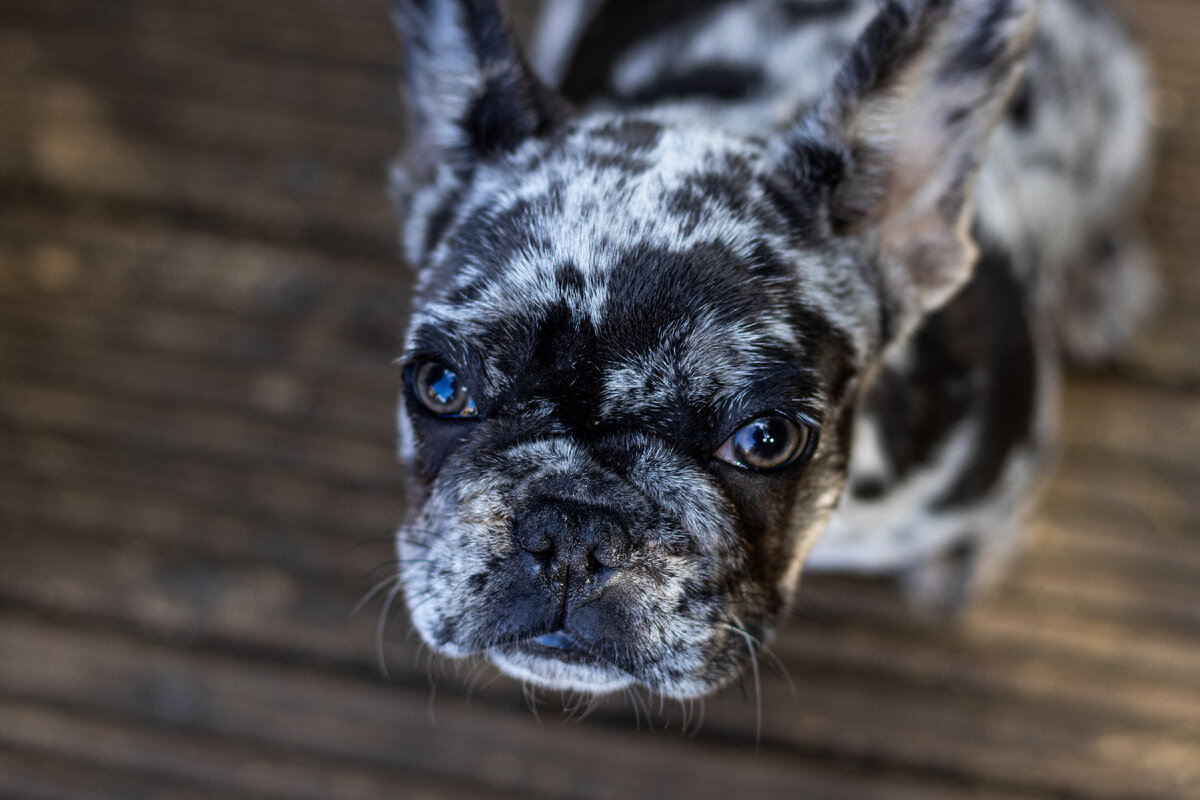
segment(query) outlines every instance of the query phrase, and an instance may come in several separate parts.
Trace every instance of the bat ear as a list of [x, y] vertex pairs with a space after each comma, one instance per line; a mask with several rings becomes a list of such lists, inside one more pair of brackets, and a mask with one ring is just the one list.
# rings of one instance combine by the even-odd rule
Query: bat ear
[[394, 17], [401, 37], [404, 79], [410, 106], [412, 147], [424, 160], [448, 162], [455, 167], [468, 168], [480, 159], [511, 150], [525, 140], [551, 131], [567, 114], [567, 104], [534, 76], [507, 30], [495, 0], [394, 0]]
[[1020, 76], [1036, 16], [1037, 0], [889, 0], [856, 42], [850, 54], [819, 101], [783, 138], [778, 164], [791, 181], [805, 181], [810, 193], [815, 174], [823, 184], [824, 212], [834, 234], [868, 236], [877, 246], [887, 302], [900, 311], [894, 335], [949, 299], [969, 277], [977, 254], [969, 232], [974, 184], [991, 135]]

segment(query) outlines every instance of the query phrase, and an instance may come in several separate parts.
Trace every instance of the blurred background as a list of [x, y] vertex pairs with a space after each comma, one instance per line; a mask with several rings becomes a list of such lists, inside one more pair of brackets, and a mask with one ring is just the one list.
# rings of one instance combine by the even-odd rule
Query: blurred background
[[[0, 4], [0, 796], [22, 798], [790, 797], [1036, 800], [1200, 797], [1200, 269], [1200, 4], [1192, 0], [1125, 0], [1121, 4], [1152, 53], [1158, 86], [1159, 164], [1146, 216], [1169, 289], [1161, 318], [1112, 370], [1071, 376], [1065, 391], [1062, 463], [1034, 522], [1031, 550], [1001, 590], [956, 628], [928, 628], [906, 618], [889, 587], [834, 579], [810, 580], [763, 670], [761, 716], [750, 679], [702, 705], [661, 707], [641, 694], [614, 698], [578, 724], [553, 696], [537, 698], [481, 667], [432, 664], [394, 608], [377, 658], [378, 599], [356, 614], [353, 607], [388, 570], [390, 532], [402, 516], [401, 476], [392, 456], [396, 347], [410, 278], [400, 263], [383, 175], [404, 142], [386, 0], [3, 0]], [[511, 3], [516, 27], [526, 32], [536, 1]]]

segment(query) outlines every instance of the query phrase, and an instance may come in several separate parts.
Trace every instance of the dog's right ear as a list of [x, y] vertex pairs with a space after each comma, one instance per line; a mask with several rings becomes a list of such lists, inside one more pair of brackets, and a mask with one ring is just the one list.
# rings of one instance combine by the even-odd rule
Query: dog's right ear
[[922, 317], [947, 302], [971, 275], [977, 252], [971, 233], [973, 187], [987, 151], [988, 142], [1022, 72], [1035, 21], [1038, 0], [887, 0], [857, 41], [823, 96], [782, 139], [780, 166], [795, 186], [815, 187], [814, 197], [825, 191], [826, 222], [834, 233], [874, 243], [889, 324], [883, 334], [890, 340], [913, 328]]
[[495, 0], [394, 0], [394, 17], [401, 36], [404, 76], [409, 103], [412, 153], [419, 159], [468, 170], [482, 158], [510, 151], [528, 138], [550, 132], [567, 114], [567, 104], [534, 76], [505, 26]]

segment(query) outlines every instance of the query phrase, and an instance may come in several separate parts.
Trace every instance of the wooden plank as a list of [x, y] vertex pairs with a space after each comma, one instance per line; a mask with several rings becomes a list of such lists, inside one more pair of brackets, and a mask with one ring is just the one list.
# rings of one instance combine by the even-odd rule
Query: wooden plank
[[110, 25], [62, 23], [0, 14], [0, 40], [11, 55], [0, 66], [0, 74], [21, 74], [34, 83], [69, 80], [102, 94], [114, 89], [138, 93], [165, 92], [174, 97], [208, 101], [231, 108], [253, 108], [299, 118], [307, 111], [312, 117], [342, 123], [353, 122], [382, 130], [400, 131], [404, 115], [399, 93], [397, 61], [386, 57], [377, 64], [361, 64], [335, 59], [285, 57], [266, 51], [233, 47], [221, 42], [194, 38], [184, 31], [162, 31], [156, 36], [136, 36], [127, 28]]
[[[148, 776], [120, 768], [106, 768], [102, 765], [78, 763], [68, 759], [23, 751], [14, 751], [0, 746], [0, 797], [22, 800], [129, 800], [133, 798], [169, 798], [180, 800], [211, 800], [212, 794], [170, 776]], [[255, 800], [243, 794], [230, 793], [231, 800]]]
[[246, 419], [221, 413], [156, 407], [146, 403], [93, 396], [88, 393], [27, 385], [10, 385], [0, 392], [0, 420], [30, 430], [44, 430], [107, 441], [114, 446], [129, 445], [153, 450], [186, 451], [211, 463], [286, 469], [345, 486], [371, 488], [382, 493], [399, 491], [401, 476], [388, 443], [344, 434], [298, 430], [294, 426]]
[[[198, 100], [185, 96], [161, 96], [123, 86], [106, 87], [99, 99], [89, 87], [59, 78], [43, 78], [33, 91], [19, 84], [15, 86], [0, 85], [0, 104], [21, 115], [0, 124], [0, 136], [16, 141], [50, 131], [85, 125], [89, 134], [110, 131], [128, 139], [169, 142], [183, 150], [217, 150], [231, 154], [270, 154], [284, 147], [311, 160], [314, 169], [339, 170], [361, 181], [364, 186], [379, 185], [387, 163], [401, 147], [400, 125], [383, 126], [312, 117], [301, 108], [285, 114], [258, 106], [240, 108], [208, 100]], [[302, 188], [298, 177], [293, 188]]]
[[1060, 438], [1066, 447], [1103, 449], [1137, 456], [1152, 464], [1160, 464], [1169, 469], [1177, 469], [1185, 474], [1196, 475], [1196, 442], [1200, 441], [1200, 406], [1193, 392], [1154, 388], [1095, 376], [1075, 376], [1064, 387]]
[[5, 3], [3, 21], [35, 30], [48, 26], [63, 27], [91, 27], [132, 39], [161, 37], [206, 42], [223, 49], [238, 49], [264, 56], [288, 57], [299, 60], [328, 59], [363, 65], [394, 64], [395, 39], [385, 5], [354, 3], [333, 14], [319, 3], [257, 2], [253, 4], [222, 2], [217, 5], [206, 5], [188, 0], [165, 2], [125, 0], [118, 5], [100, 7], [76, 0], [49, 0], [39, 3], [26, 0], [13, 0]]
[[368, 292], [393, 297], [398, 309], [405, 307], [412, 284], [411, 273], [394, 253], [380, 259], [341, 253], [330, 255], [314, 249], [214, 235], [178, 225], [167, 225], [152, 215], [139, 219], [80, 210], [31, 207], [8, 208], [0, 220], [0, 265], [0, 291], [16, 296], [29, 295], [64, 299], [89, 297], [198, 308], [277, 319], [314, 314], [326, 303], [340, 304], [345, 298]]
[[200, 363], [165, 359], [162, 355], [116, 350], [102, 350], [85, 342], [48, 345], [41, 337], [12, 337], [0, 330], [0, 372], [36, 385], [45, 385], [109, 396], [139, 398], [148, 403], [191, 407], [280, 423], [336, 430], [340, 435], [369, 437], [385, 444], [393, 438], [399, 374], [381, 361], [378, 373], [348, 385], [336, 375], [285, 369], [251, 369], [217, 360]]
[[[228, 152], [144, 138], [86, 120], [37, 119], [21, 128], [28, 133], [7, 156], [2, 177], [10, 183], [48, 188], [68, 196], [154, 208], [156, 213], [233, 231], [248, 230], [258, 235], [385, 257], [395, 250], [394, 224], [385, 190], [385, 168], [391, 154], [379, 153], [377, 170], [365, 177], [307, 159], [300, 152]], [[17, 118], [11, 109], [1, 108], [7, 121]]]
[[[1150, 381], [1193, 391], [1200, 386], [1200, 356], [1195, 343], [1200, 342], [1200, 307], [1190, 305], [1186, 306], [1176, 301], [1169, 301], [1160, 313], [1117, 359], [1117, 364], [1123, 373], [1134, 379]], [[1176, 286], [1172, 283], [1166, 286], [1166, 292], [1173, 292]]]
[[105, 97], [111, 92], [144, 95], [148, 105], [153, 95], [190, 99], [236, 109], [255, 109], [279, 118], [350, 123], [398, 134], [403, 128], [403, 107], [398, 90], [398, 71], [393, 63], [370, 67], [333, 60], [281, 59], [259, 52], [244, 52], [208, 42], [162, 35], [154, 37], [132, 37], [128, 30], [110, 30], [97, 25], [79, 27], [58, 25], [35, 31], [0, 17], [0, 45], [9, 56], [0, 63], [0, 76], [10, 80], [19, 76], [35, 86], [70, 83]]
[[674, 734], [631, 736], [626, 729], [593, 724], [573, 728], [566, 737], [558, 725], [542, 724], [531, 716], [442, 695], [432, 704], [433, 724], [427, 693], [279, 665], [269, 667], [224, 656], [174, 650], [128, 639], [0, 618], [0, 633], [8, 651], [0, 663], [0, 683], [9, 691], [95, 711], [135, 715], [147, 722], [183, 727], [201, 735], [228, 737], [261, 745], [385, 768], [449, 776], [502, 790], [589, 797], [686, 796], [700, 798], [754, 797], [905, 798], [1037, 797], [1038, 793], [1017, 787], [993, 789], [981, 783], [897, 771], [883, 777], [826, 767], [806, 753], [765, 747], [759, 756], [698, 738], [689, 741]]
[[[3, 507], [20, 518], [40, 502], [53, 504], [33, 517], [64, 529], [118, 521], [126, 535], [149, 529], [161, 536], [208, 542], [212, 533], [229, 528], [226, 534], [212, 537], [212, 541], [233, 541], [257, 527], [269, 525], [344, 549], [391, 532], [401, 517], [402, 502], [398, 493], [381, 493], [370, 488], [343, 487], [253, 465], [242, 467], [202, 465], [185, 453], [147, 454], [128, 447], [116, 449], [103, 443], [82, 443], [55, 436], [14, 437], [0, 431], [0, 462], [9, 473], [19, 475], [8, 484], [14, 493], [4, 499]], [[287, 546], [265, 540], [259, 544], [275, 552]], [[302, 569], [306, 562], [296, 561], [291, 566]], [[41, 500], [22, 497], [27, 491]]]
[[276, 798], [283, 800], [390, 800], [399, 797], [415, 800], [482, 800], [502, 795], [442, 775], [434, 779], [410, 771], [382, 769], [347, 759], [334, 760], [262, 746], [242, 739], [208, 737], [169, 725], [149, 726], [127, 718], [93, 714], [0, 698], [0, 717], [7, 723], [0, 727], [0, 796], [11, 794], [24, 798], [105, 797], [126, 800], [131, 797]]

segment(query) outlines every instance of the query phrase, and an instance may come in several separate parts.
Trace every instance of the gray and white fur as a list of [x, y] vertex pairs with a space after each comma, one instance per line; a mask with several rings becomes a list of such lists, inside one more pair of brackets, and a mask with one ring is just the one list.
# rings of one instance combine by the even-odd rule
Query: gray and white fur
[[395, 0], [412, 121], [411, 150], [393, 175], [405, 255], [419, 273], [405, 349], [399, 456], [412, 472], [411, 519], [399, 533], [400, 577], [415, 628], [439, 653], [486, 656], [511, 675], [544, 686], [603, 693], [637, 683], [675, 698], [704, 695], [736, 676], [788, 607], [803, 567], [897, 576], [916, 608], [946, 613], [960, 608], [1000, 574], [1020, 542], [1021, 517], [1037, 490], [1052, 449], [1058, 365], [1063, 355], [1092, 363], [1112, 356], [1150, 308], [1154, 285], [1130, 218], [1147, 161], [1147, 86], [1140, 58], [1110, 14], [1090, 0], [1044, 0], [1001, 0], [551, 0], [531, 63], [508, 35], [494, 0]]

